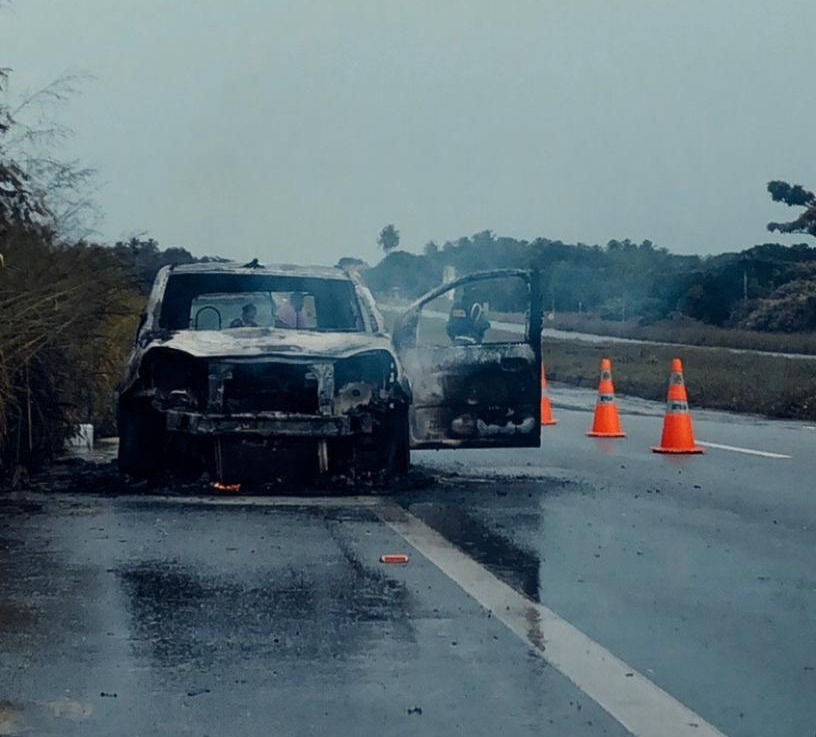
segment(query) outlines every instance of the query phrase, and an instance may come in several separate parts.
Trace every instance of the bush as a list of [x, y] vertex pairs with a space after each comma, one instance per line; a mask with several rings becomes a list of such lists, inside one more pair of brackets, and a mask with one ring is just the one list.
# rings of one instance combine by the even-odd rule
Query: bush
[[33, 229], [11, 228], [3, 240], [4, 267], [0, 269], [0, 370], [0, 476], [18, 466], [35, 467], [61, 451], [71, 423], [92, 422], [103, 430], [113, 431], [113, 398], [135, 327], [142, 299], [110, 249], [82, 244], [63, 246], [55, 244], [47, 233]]
[[742, 321], [742, 325], [748, 329], [790, 333], [800, 331], [811, 331], [816, 329], [816, 281], [800, 279], [788, 283], [778, 289], [767, 298], [759, 301], [755, 307]]

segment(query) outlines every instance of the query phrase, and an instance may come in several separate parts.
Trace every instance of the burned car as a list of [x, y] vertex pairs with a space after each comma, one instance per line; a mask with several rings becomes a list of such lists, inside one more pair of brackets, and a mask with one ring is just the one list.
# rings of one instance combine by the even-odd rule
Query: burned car
[[[210, 263], [165, 267], [158, 274], [140, 324], [118, 400], [120, 470], [141, 477], [166, 469], [199, 473], [206, 471], [221, 479], [273, 480], [294, 475], [302, 479], [324, 474], [354, 479], [362, 473], [402, 474], [408, 469], [411, 448], [538, 445], [539, 440], [540, 310], [535, 281], [528, 272], [506, 270], [469, 276], [441, 287], [414, 303], [396, 322], [392, 341], [370, 293], [356, 275], [334, 267], [263, 266], [254, 261], [248, 264]], [[458, 289], [509, 277], [519, 282], [513, 297], [526, 306], [526, 323], [506, 325], [505, 342], [469, 343], [465, 336], [452, 340], [444, 325], [453, 318], [437, 309]], [[426, 324], [443, 345], [423, 345]]]

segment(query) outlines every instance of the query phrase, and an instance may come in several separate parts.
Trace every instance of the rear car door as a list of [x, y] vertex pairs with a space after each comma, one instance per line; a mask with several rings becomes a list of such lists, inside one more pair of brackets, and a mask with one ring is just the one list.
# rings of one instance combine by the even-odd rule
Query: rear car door
[[421, 297], [397, 320], [393, 334], [394, 345], [411, 388], [410, 431], [411, 448], [474, 447], [538, 447], [540, 442], [541, 324], [542, 309], [538, 273], [524, 270], [506, 269], [472, 274], [447, 283]]

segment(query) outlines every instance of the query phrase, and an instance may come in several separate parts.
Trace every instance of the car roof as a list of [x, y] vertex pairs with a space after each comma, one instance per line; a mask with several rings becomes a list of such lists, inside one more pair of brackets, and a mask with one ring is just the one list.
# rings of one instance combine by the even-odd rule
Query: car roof
[[287, 264], [260, 264], [256, 260], [250, 263], [230, 262], [206, 262], [176, 265], [167, 267], [171, 273], [185, 274], [189, 273], [194, 274], [246, 274], [263, 275], [305, 277], [324, 279], [350, 280], [348, 273], [339, 267], [313, 266], [303, 266]]

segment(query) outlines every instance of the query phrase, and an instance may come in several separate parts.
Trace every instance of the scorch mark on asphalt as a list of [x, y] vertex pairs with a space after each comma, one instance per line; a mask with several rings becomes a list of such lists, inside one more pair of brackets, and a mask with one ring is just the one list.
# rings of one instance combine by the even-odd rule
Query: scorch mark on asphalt
[[384, 502], [377, 508], [378, 515], [396, 532], [473, 598], [605, 710], [636, 737], [724, 737], [721, 732], [627, 664], [542, 604], [535, 603], [501, 581], [423, 522], [396, 504]]
[[302, 496], [276, 496], [257, 497], [242, 495], [230, 495], [209, 497], [205, 496], [185, 495], [121, 495], [116, 497], [117, 501], [122, 501], [132, 504], [142, 504], [151, 505], [157, 503], [181, 504], [193, 506], [299, 507], [368, 507], [375, 506], [378, 502], [376, 497], [370, 496], [336, 496], [332, 497]]
[[716, 449], [769, 458], [780, 459], [792, 459], [791, 455], [777, 453], [766, 451], [745, 448], [697, 440], [698, 444], [706, 447]]

